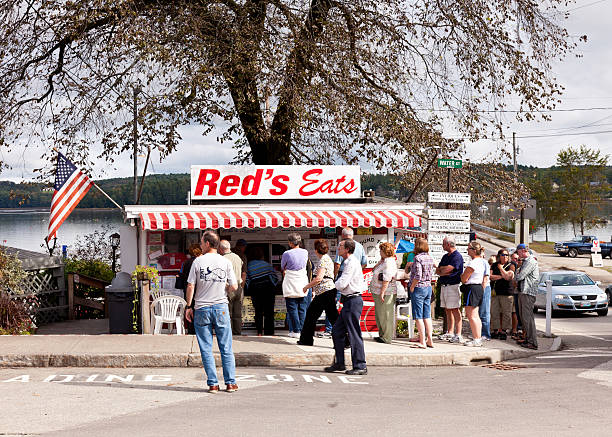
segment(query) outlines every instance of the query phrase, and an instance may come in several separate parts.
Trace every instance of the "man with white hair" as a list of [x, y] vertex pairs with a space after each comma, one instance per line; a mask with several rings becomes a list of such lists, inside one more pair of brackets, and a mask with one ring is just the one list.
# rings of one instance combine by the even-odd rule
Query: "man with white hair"
[[220, 240], [218, 253], [225, 257], [231, 262], [234, 273], [238, 282], [238, 288], [234, 291], [228, 291], [228, 304], [231, 321], [233, 335], [241, 335], [242, 323], [243, 288], [243, 285], [246, 278], [246, 268], [240, 256], [232, 252], [229, 241], [225, 240]]
[[445, 310], [448, 331], [439, 337], [441, 339], [459, 343], [463, 342], [462, 335], [462, 318], [460, 309], [461, 305], [461, 293], [459, 289], [461, 282], [460, 276], [463, 271], [463, 258], [460, 253], [456, 250], [454, 237], [448, 236], [443, 239], [443, 248], [447, 253], [443, 255], [439, 264], [436, 269], [436, 274], [440, 277], [441, 289], [440, 297], [441, 305]]
[[[355, 249], [353, 255], [358, 259], [363, 269], [367, 266], [367, 260], [363, 246], [359, 242], [355, 241]], [[337, 279], [342, 273], [345, 260], [341, 255], [337, 255], [335, 261], [334, 270], [334, 274]], [[354, 233], [353, 229], [349, 227], [345, 227], [342, 231], [342, 241], [349, 239], [353, 241]]]

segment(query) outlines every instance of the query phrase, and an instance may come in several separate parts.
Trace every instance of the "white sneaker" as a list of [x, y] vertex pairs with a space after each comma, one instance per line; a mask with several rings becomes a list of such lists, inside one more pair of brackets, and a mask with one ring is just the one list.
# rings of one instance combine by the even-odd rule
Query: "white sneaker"
[[439, 340], [444, 340], [448, 341], [454, 337], [454, 334], [448, 333], [448, 332], [439, 336], [438, 337]]
[[458, 343], [462, 344], [466, 342], [465, 341], [461, 335], [454, 335], [451, 339], [447, 340], [451, 343]]
[[483, 346], [482, 341], [482, 339], [474, 339], [464, 344], [465, 346], [470, 347], [481, 347]]
[[300, 336], [300, 333], [296, 332], [292, 332], [288, 335], [293, 338], [298, 338], [299, 340]]

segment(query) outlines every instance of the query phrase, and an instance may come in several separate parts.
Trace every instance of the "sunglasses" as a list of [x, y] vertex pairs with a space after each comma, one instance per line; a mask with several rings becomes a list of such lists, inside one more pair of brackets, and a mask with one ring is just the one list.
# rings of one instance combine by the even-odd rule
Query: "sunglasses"
[[500, 254], [500, 256], [509, 256], [509, 254], [507, 253], [504, 253]]

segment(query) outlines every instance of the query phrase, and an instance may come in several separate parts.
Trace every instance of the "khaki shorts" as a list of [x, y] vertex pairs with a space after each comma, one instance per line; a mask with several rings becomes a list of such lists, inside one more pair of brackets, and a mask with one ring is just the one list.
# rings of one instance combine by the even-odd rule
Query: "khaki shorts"
[[460, 284], [454, 284], [452, 285], [442, 285], [441, 290], [441, 307], [448, 309], [461, 308], [461, 293], [459, 289]]

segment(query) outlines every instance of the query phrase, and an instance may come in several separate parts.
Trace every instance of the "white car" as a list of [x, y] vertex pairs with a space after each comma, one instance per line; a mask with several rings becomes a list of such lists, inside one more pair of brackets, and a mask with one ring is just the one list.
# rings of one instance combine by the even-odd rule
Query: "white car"
[[606, 316], [608, 312], [608, 297], [605, 291], [599, 289], [599, 283], [594, 281], [586, 273], [575, 271], [560, 270], [554, 271], [542, 272], [539, 279], [538, 293], [534, 308], [534, 312], [546, 309], [546, 280], [552, 280], [552, 310], [554, 315], [564, 312], [596, 312], [600, 316]]

